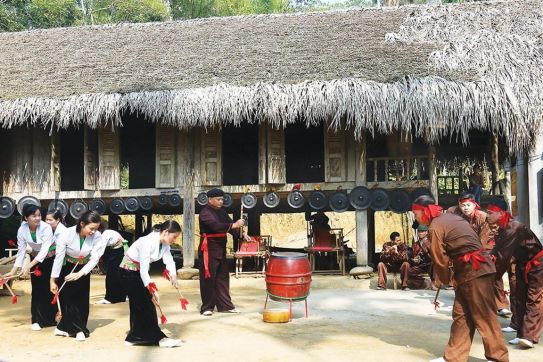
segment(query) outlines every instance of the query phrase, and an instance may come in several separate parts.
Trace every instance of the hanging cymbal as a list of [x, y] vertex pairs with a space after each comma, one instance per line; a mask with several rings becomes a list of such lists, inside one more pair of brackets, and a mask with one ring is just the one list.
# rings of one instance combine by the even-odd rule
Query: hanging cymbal
[[273, 192], [269, 192], [264, 196], [263, 201], [264, 205], [269, 208], [274, 208], [278, 206], [280, 202], [280, 198], [278, 194], [272, 191]]
[[[223, 198], [223, 207], [227, 208], [233, 205], [233, 199], [231, 194], [229, 193], [224, 193]], [[207, 199], [206, 201], [207, 204]], [[207, 198], [207, 196], [205, 197]]]
[[16, 207], [15, 202], [13, 199], [3, 196], [5, 197], [0, 197], [0, 218], [9, 218], [14, 212]]
[[411, 202], [412, 202], [418, 198], [420, 196], [425, 195], [432, 196], [430, 197], [434, 198], [431, 191], [428, 188], [422, 187], [417, 187], [419, 188], [415, 188], [411, 193]]
[[252, 193], [246, 193], [242, 195], [241, 200], [242, 205], [243, 203], [244, 208], [250, 209], [254, 208], [257, 204], [257, 196]]
[[140, 207], [140, 205], [138, 199], [134, 197], [128, 197], [125, 202], [125, 206], [126, 210], [130, 212], [134, 212], [138, 210]]
[[389, 206], [390, 200], [387, 191], [381, 188], [371, 189], [372, 202], [371, 200], [371, 208], [375, 211], [382, 211], [386, 210]]
[[160, 194], [159, 199], [159, 204], [162, 205], [166, 205], [168, 202], [168, 196], [165, 194]]
[[153, 206], [153, 202], [150, 196], [143, 196], [143, 197], [139, 197], [139, 203], [142, 210], [147, 211], [151, 210]]
[[89, 209], [90, 210], [94, 211], [102, 215], [106, 212], [107, 207], [106, 203], [103, 199], [97, 198], [98, 199], [94, 199], [90, 202]]
[[340, 191], [333, 194], [329, 201], [329, 205], [332, 210], [336, 212], [343, 212], [348, 210], [349, 206], [349, 200], [345, 192]]
[[20, 215], [22, 215], [24, 205], [28, 203], [29, 204], [35, 205], [39, 207], [41, 207], [41, 203], [40, 200], [33, 196], [25, 196], [18, 200], [17, 207], [17, 209]]
[[321, 210], [325, 208], [328, 204], [328, 198], [324, 192], [319, 190], [315, 190], [310, 193], [310, 198], [309, 196], [308, 202], [311, 207], [316, 210]]
[[206, 192], [201, 192], [197, 195], [196, 199], [197, 203], [201, 206], [203, 206], [207, 205], [208, 201], [208, 198]]
[[69, 208], [67, 204], [64, 200], [60, 199], [55, 199], [50, 202], [48, 206], [48, 213], [59, 211], [61, 214], [63, 218], [67, 215]]
[[123, 199], [121, 198], [116, 198], [112, 200], [109, 206], [110, 209], [113, 213], [118, 215], [125, 211], [125, 203]]
[[170, 206], [175, 207], [177, 207], [181, 205], [182, 200], [180, 195], [176, 193], [170, 195], [169, 202]]
[[71, 216], [75, 219], [79, 219], [84, 213], [88, 211], [88, 207], [86, 203], [84, 201], [80, 199], [75, 199], [70, 206], [69, 211]]
[[349, 200], [351, 205], [357, 210], [365, 210], [370, 207], [371, 201], [371, 194], [370, 190], [366, 187], [362, 186], [358, 186], [351, 190], [349, 196]]
[[395, 189], [397, 190], [392, 190], [389, 194], [390, 200], [390, 204], [389, 206], [392, 211], [398, 213], [403, 213], [409, 211], [411, 208], [411, 198], [408, 192], [404, 190], [400, 189]]
[[298, 190], [294, 190], [289, 193], [287, 200], [288, 203], [292, 208], [297, 209], [302, 208], [305, 204], [306, 201], [304, 196], [302, 192]]

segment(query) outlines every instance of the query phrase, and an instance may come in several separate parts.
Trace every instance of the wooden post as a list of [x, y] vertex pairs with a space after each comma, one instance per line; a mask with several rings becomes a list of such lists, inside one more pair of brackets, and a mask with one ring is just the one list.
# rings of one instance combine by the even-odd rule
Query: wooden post
[[504, 186], [504, 197], [509, 207], [509, 210], [511, 213], [512, 209], [512, 204], [511, 206], [512, 199], [511, 178], [511, 163], [509, 158], [506, 158], [503, 165], [504, 169], [504, 181], [505, 185]]
[[518, 220], [523, 223], [529, 224], [528, 199], [528, 174], [527, 161], [523, 154], [518, 154], [517, 157], [517, 198]]
[[193, 269], [195, 262], [195, 224], [195, 199], [194, 180], [195, 176], [194, 149], [194, 132], [198, 132], [198, 130], [193, 131], [180, 132], [178, 137], [180, 169], [178, 175], [183, 187], [183, 269]]
[[537, 235], [540, 240], [543, 239], [543, 130], [539, 135], [535, 135], [534, 143], [534, 148], [530, 152], [527, 158], [528, 192], [529, 226], [531, 230]]
[[[368, 249], [368, 210], [355, 210], [356, 234], [356, 257], [357, 267], [350, 271], [352, 275], [365, 274], [373, 272], [372, 267], [367, 267], [368, 263], [368, 255], [373, 252]], [[366, 133], [364, 132], [359, 142], [356, 143], [355, 185], [359, 186], [367, 186], [367, 164]]]
[[437, 173], [437, 161], [436, 148], [434, 145], [430, 145], [428, 149], [428, 156], [429, 178], [429, 182], [430, 190], [434, 197], [436, 204], [439, 202], [438, 197]]
[[496, 134], [492, 134], [491, 141], [491, 190], [494, 190], [497, 185], [497, 183], [499, 180], [499, 162], [498, 157], [499, 159], [498, 150], [498, 137]]

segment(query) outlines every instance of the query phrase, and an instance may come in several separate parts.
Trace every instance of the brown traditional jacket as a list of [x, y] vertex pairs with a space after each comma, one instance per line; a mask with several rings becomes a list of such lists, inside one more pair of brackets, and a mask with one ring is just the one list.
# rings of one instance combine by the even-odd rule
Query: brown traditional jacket
[[[391, 265], [396, 264], [400, 264], [403, 262], [408, 260], [407, 251], [407, 247], [405, 243], [400, 243], [398, 244], [392, 241], [388, 241], [383, 244], [383, 247], [381, 252], [380, 259], [383, 263]], [[396, 245], [397, 247], [397, 251], [392, 247]]]
[[419, 265], [423, 266], [431, 263], [430, 250], [431, 244], [428, 236], [421, 239], [414, 243], [413, 248], [413, 255], [412, 260], [414, 265]]
[[497, 276], [503, 275], [512, 259], [510, 258], [514, 257], [517, 266], [521, 268], [539, 252], [543, 249], [543, 245], [534, 233], [527, 227], [523, 224], [515, 220], [510, 220], [505, 230], [500, 228], [497, 232], [495, 238], [496, 244], [494, 248], [490, 253], [496, 257]]
[[[445, 213], [433, 219], [430, 225], [429, 234], [431, 242], [430, 252], [435, 268], [438, 279], [447, 284], [450, 278], [448, 269], [449, 265], [449, 260], [452, 260], [455, 280], [458, 285], [484, 275], [495, 273], [495, 267], [487, 251], [483, 251], [482, 244], [479, 237], [467, 221], [462, 217], [453, 213]], [[471, 259], [467, 262], [463, 260], [463, 255], [476, 252], [483, 261], [474, 261]]]
[[[235, 237], [233, 238], [239, 238], [239, 229], [231, 229], [233, 221], [224, 209], [214, 209], [208, 205], [201, 210], [199, 217], [200, 234], [216, 234], [229, 233]], [[208, 239], [208, 247], [210, 255], [226, 256], [226, 250], [227, 236], [222, 237], [214, 237]], [[204, 238], [200, 237], [200, 244]]]
[[466, 216], [461, 210], [459, 206], [453, 206], [446, 210], [449, 213], [453, 213], [460, 216], [465, 219], [479, 236], [482, 244], [485, 249], [491, 250], [494, 246], [492, 235], [490, 228], [487, 222], [486, 223], [487, 214], [480, 210], [475, 210], [473, 217]]

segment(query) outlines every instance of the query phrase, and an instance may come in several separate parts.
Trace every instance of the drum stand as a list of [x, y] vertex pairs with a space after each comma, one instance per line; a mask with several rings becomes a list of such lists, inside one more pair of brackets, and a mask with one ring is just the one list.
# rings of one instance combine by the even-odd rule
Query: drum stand
[[[285, 298], [286, 299], [278, 300], [276, 301], [283, 302], [287, 302], [288, 300], [289, 306], [289, 321], [292, 321], [292, 307], [293, 299], [289, 299]], [[305, 303], [305, 317], [308, 318], [308, 314], [307, 297], [303, 298], [303, 299]], [[265, 311], [268, 303], [269, 293], [266, 293], [266, 298], [264, 308]], [[300, 300], [296, 300], [294, 301], [298, 301]]]

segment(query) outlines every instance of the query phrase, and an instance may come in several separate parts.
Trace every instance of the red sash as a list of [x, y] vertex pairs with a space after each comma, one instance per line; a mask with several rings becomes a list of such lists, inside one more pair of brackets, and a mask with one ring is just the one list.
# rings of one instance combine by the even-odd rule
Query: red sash
[[208, 242], [208, 238], [222, 238], [227, 236], [227, 233], [205, 234], [205, 233], [201, 235], [203, 238], [202, 242], [200, 246], [200, 251], [202, 251], [203, 252], [205, 273], [204, 274], [206, 279], [211, 277], [211, 275], [209, 269], [209, 263]]
[[484, 249], [480, 249], [473, 252], [469, 252], [457, 258], [461, 260], [466, 263], [471, 262], [472, 266], [473, 266], [474, 270], [478, 270], [480, 266], [480, 262], [484, 262], [486, 259], [481, 254], [481, 253]]
[[534, 256], [534, 258], [527, 262], [524, 274], [524, 278], [526, 283], [528, 283], [528, 274], [530, 270], [531, 270], [533, 266], [537, 266], [541, 265], [541, 262], [536, 259], [538, 259], [543, 256], [543, 250], [542, 250]]

